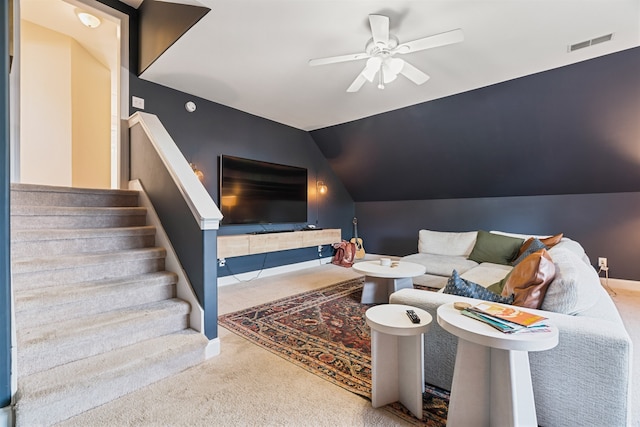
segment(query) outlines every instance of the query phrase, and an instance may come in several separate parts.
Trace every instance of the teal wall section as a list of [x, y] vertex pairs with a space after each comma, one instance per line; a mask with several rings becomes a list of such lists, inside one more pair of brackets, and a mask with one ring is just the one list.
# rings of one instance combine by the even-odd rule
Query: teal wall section
[[2, 132], [0, 155], [0, 198], [2, 202], [0, 212], [0, 259], [0, 408], [8, 406], [11, 400], [11, 294], [10, 271], [10, 235], [9, 222], [10, 218], [9, 187], [9, 82], [8, 13], [8, 3], [4, 0], [0, 6], [0, 17], [2, 21], [1, 27], [3, 30], [0, 36], [1, 47], [0, 62], [0, 72], [2, 76], [2, 82], [0, 88], [2, 104], [0, 108], [0, 128]]

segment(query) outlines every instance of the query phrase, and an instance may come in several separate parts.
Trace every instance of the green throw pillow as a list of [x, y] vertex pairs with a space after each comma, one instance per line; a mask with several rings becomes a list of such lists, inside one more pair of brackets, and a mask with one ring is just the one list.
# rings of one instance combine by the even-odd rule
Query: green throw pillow
[[510, 271], [503, 279], [498, 282], [494, 283], [491, 285], [487, 287], [487, 289], [497, 294], [501, 295], [504, 288], [505, 284], [511, 273]]
[[518, 252], [524, 241], [524, 239], [490, 233], [486, 231], [480, 230], [477, 235], [477, 239], [474, 247], [468, 258], [478, 263], [487, 262], [505, 265], [510, 265], [511, 261], [517, 256]]

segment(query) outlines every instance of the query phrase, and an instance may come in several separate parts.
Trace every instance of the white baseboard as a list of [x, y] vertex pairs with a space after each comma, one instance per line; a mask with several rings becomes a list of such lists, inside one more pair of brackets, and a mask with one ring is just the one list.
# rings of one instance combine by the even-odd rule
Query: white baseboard
[[258, 271], [254, 271], [227, 276], [219, 277], [217, 283], [219, 287], [250, 281], [258, 278], [262, 278], [295, 271], [318, 266], [322, 264], [326, 264], [331, 262], [332, 257], [327, 257], [298, 263], [292, 264], [270, 268]]
[[0, 427], [13, 427], [14, 425], [13, 408], [12, 406], [7, 406], [3, 408], [0, 408]]
[[211, 358], [219, 355], [221, 351], [221, 342], [219, 338], [216, 338], [209, 341], [205, 349], [205, 360], [207, 360]]
[[[640, 281], [635, 281], [622, 279], [618, 279], [608, 278], [608, 284], [611, 288], [615, 289], [635, 291], [640, 291]], [[606, 285], [606, 279], [601, 277], [600, 280], [603, 285]]]

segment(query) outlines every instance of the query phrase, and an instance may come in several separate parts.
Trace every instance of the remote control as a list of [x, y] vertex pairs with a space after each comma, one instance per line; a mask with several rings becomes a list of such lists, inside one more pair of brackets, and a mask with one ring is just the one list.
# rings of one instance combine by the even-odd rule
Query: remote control
[[414, 310], [406, 310], [406, 313], [412, 322], [413, 323], [420, 323], [420, 319], [416, 313], [415, 314]]

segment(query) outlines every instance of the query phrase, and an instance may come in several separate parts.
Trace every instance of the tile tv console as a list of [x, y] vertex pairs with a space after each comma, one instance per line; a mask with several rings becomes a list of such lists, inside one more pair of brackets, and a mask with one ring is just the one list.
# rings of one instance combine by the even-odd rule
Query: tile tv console
[[218, 259], [272, 252], [337, 243], [341, 241], [341, 229], [322, 229], [320, 230], [312, 230], [257, 234], [225, 235], [217, 237], [217, 255]]

